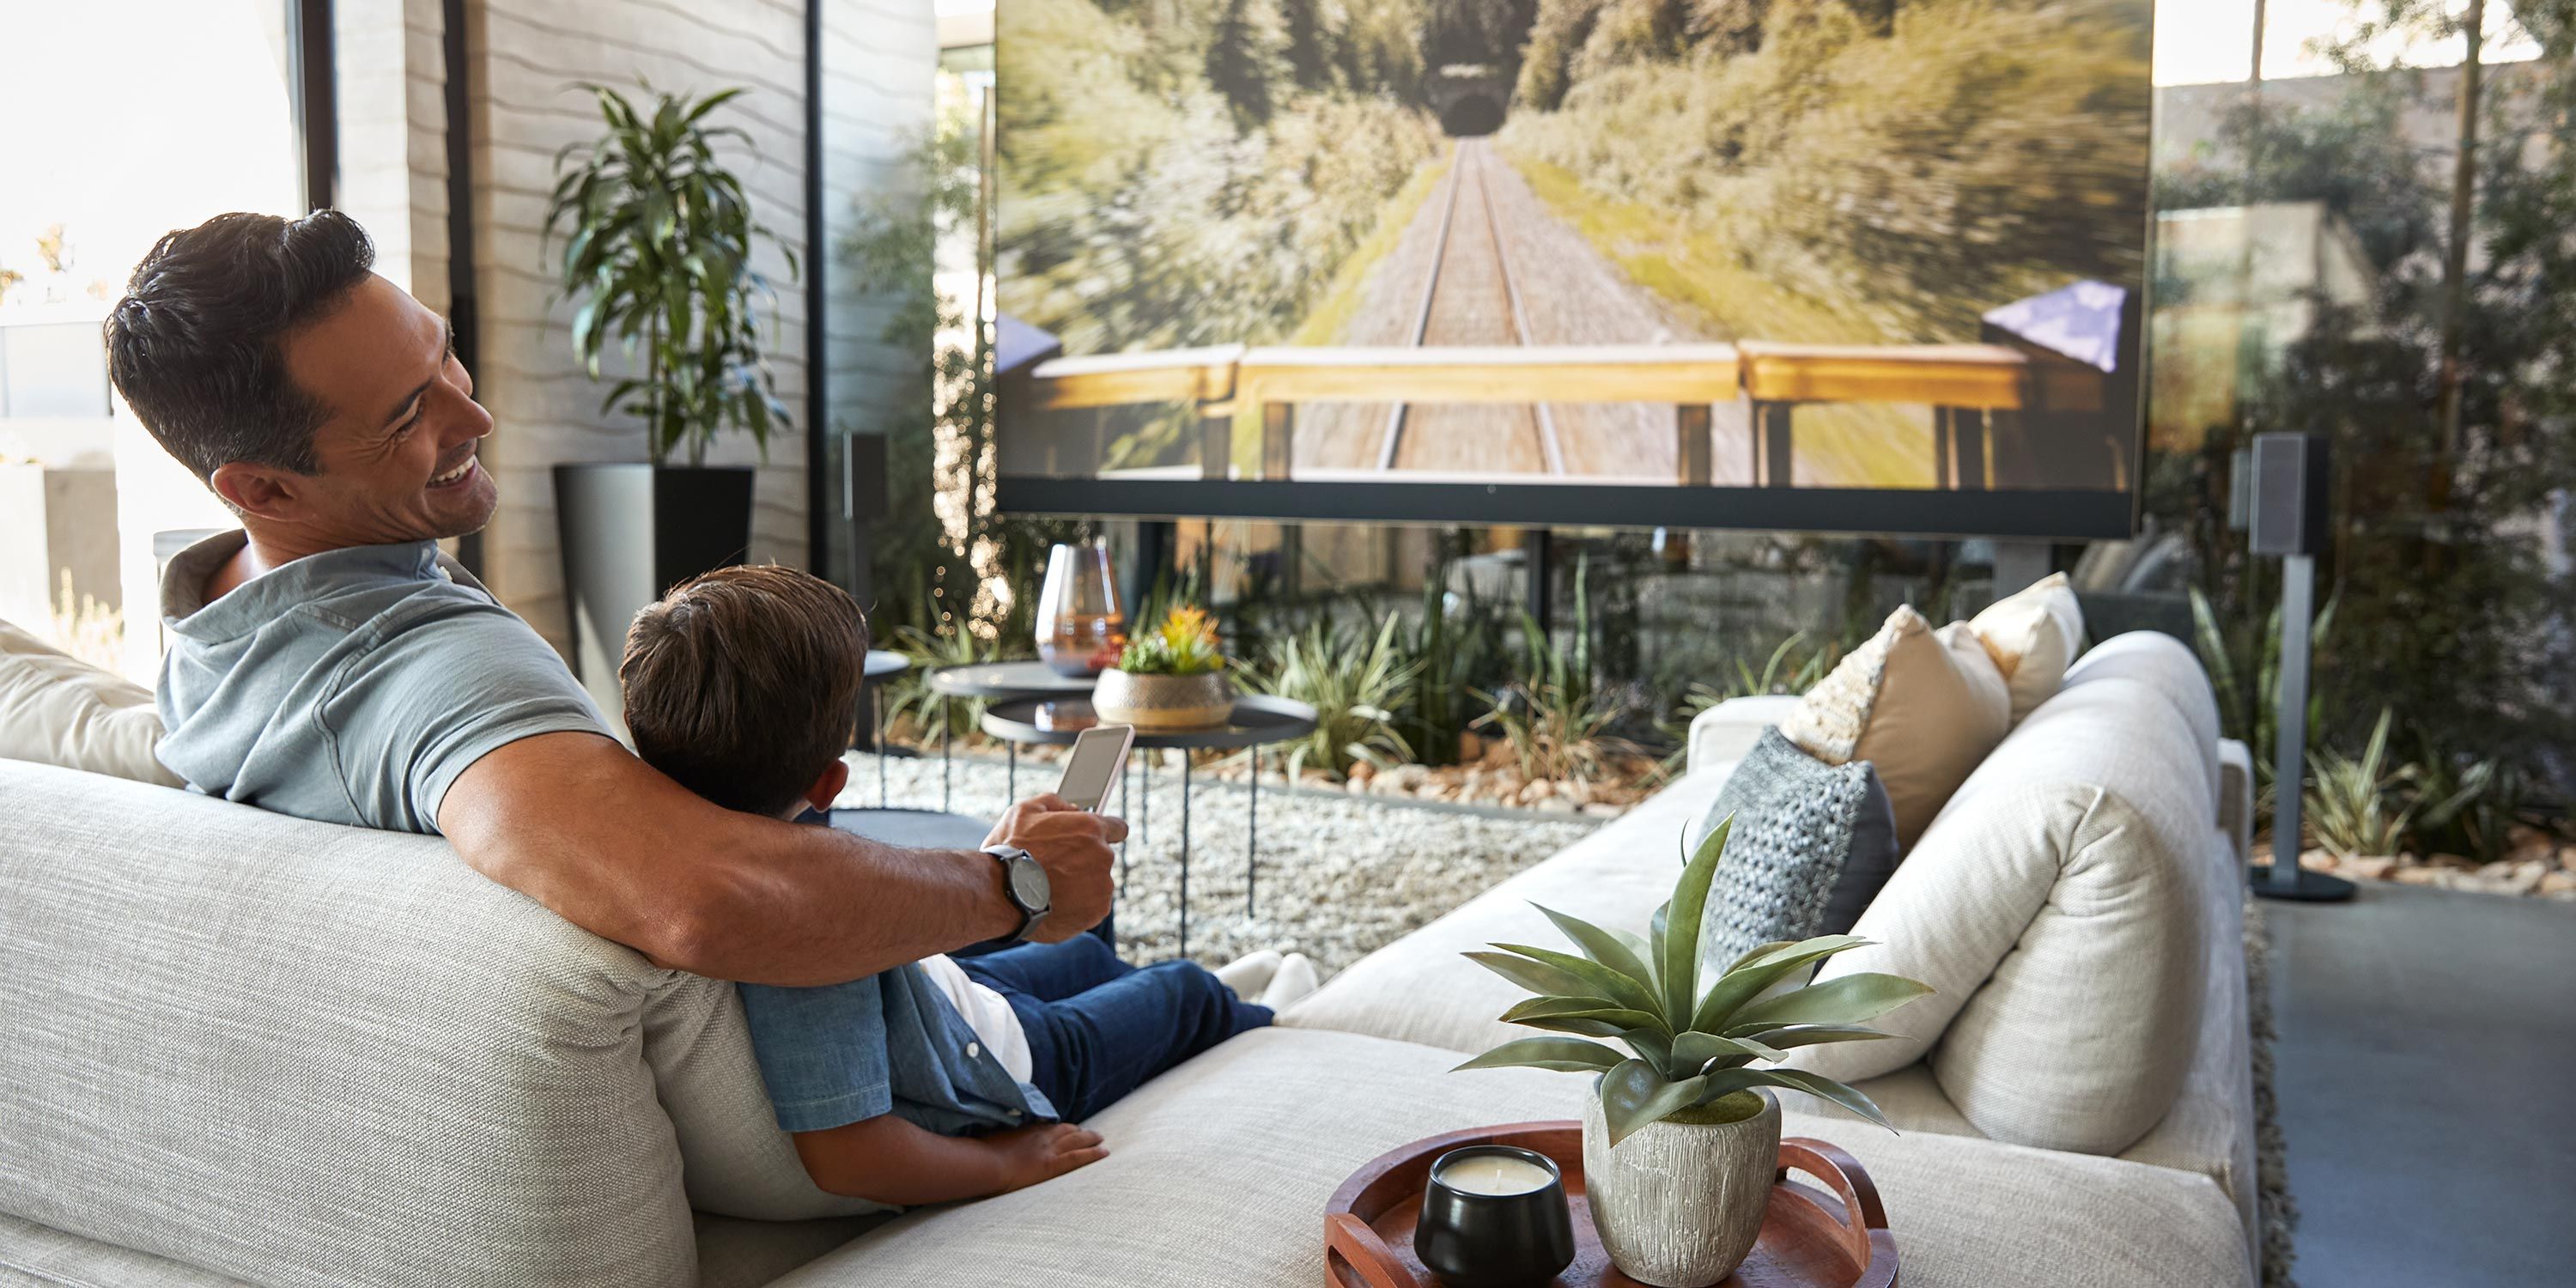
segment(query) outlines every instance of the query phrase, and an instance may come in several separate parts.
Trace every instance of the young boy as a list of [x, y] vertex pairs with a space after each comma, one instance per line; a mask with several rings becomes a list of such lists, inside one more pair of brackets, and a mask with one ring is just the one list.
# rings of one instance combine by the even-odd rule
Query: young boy
[[[1271, 1023], [1272, 1007], [1244, 1002], [1217, 976], [1186, 960], [1131, 968], [1099, 937], [1083, 933], [1057, 944], [1026, 944], [955, 961], [944, 955], [844, 984], [806, 989], [739, 985], [756, 1057], [776, 1113], [815, 1184], [827, 1191], [896, 1207], [988, 1196], [1047, 1180], [1105, 1156], [1100, 1136], [1074, 1126], [1153, 1076], [1235, 1034]], [[695, 578], [640, 613], [630, 628], [621, 667], [626, 720], [641, 758], [703, 797], [731, 809], [818, 821], [844, 785], [868, 639], [863, 613], [843, 590], [784, 566], [741, 566]], [[1249, 990], [1263, 965], [1278, 967], [1265, 1001], [1279, 1005], [1314, 985], [1311, 964], [1264, 954], [1236, 979]]]

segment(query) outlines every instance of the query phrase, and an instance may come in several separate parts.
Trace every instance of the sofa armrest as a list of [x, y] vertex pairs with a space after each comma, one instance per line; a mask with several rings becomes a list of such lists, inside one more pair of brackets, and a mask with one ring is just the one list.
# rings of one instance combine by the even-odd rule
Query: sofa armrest
[[1692, 721], [1687, 738], [1687, 769], [1692, 772], [1742, 759], [1756, 744], [1763, 729], [1785, 720], [1801, 700], [1796, 695], [1757, 695], [1726, 699], [1702, 712]]
[[2220, 771], [2217, 824], [2229, 838], [2240, 870], [2250, 863], [2251, 834], [2255, 810], [2255, 773], [2250, 748], [2240, 740], [2221, 738], [2218, 744]]

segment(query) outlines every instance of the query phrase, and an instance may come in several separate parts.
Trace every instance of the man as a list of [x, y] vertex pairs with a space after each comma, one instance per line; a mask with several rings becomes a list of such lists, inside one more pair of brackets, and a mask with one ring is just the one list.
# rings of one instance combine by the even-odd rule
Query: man
[[560, 658], [432, 543], [482, 529], [498, 504], [495, 484], [476, 456], [492, 426], [438, 316], [370, 269], [373, 247], [354, 220], [328, 210], [298, 220], [234, 213], [165, 237], [141, 262], [105, 327], [112, 378], [147, 429], [240, 515], [244, 529], [200, 542], [174, 559], [163, 579], [163, 618], [173, 637], [160, 688], [164, 762], [206, 793], [320, 821], [444, 835], [468, 864], [579, 925], [671, 967], [728, 980], [783, 986], [836, 984], [977, 942], [1016, 935], [1056, 942], [1097, 924], [1111, 905], [1110, 848], [1125, 826], [1044, 796], [1011, 807], [983, 852], [910, 850], [716, 807], [643, 764], [614, 740]]

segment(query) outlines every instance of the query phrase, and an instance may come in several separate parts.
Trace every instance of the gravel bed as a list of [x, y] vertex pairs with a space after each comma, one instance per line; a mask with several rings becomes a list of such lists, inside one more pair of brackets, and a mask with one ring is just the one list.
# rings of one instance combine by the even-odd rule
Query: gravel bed
[[[1213, 966], [1262, 946], [1307, 953], [1328, 975], [1560, 850], [1602, 824], [1598, 817], [1525, 815], [1508, 816], [1423, 807], [1384, 797], [1262, 790], [1258, 823], [1257, 916], [1245, 915], [1248, 789], [1199, 774], [1194, 778], [1190, 816], [1190, 957]], [[1128, 816], [1133, 830], [1116, 918], [1122, 954], [1146, 963], [1176, 955], [1178, 926], [1181, 790], [1176, 768], [1155, 770], [1148, 803], [1142, 774], [1130, 771]], [[889, 796], [880, 797], [878, 757], [853, 752], [851, 783], [837, 805], [940, 808], [942, 766], [937, 756], [885, 760]], [[951, 810], [980, 817], [995, 817], [1007, 803], [1005, 765], [961, 756], [953, 763]], [[1047, 764], [1023, 763], [1017, 789], [1024, 796], [1051, 788], [1057, 771]]]

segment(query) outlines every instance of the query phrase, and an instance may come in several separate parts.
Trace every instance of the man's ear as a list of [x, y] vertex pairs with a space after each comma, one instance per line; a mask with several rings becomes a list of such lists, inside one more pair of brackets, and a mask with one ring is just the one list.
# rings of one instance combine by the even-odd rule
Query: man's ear
[[272, 467], [242, 462], [231, 462], [219, 467], [208, 480], [212, 489], [238, 512], [250, 517], [273, 521], [290, 521], [301, 515], [303, 476]]
[[807, 791], [805, 799], [815, 810], [827, 812], [832, 808], [832, 803], [846, 786], [849, 776], [849, 765], [836, 757], [825, 771]]

